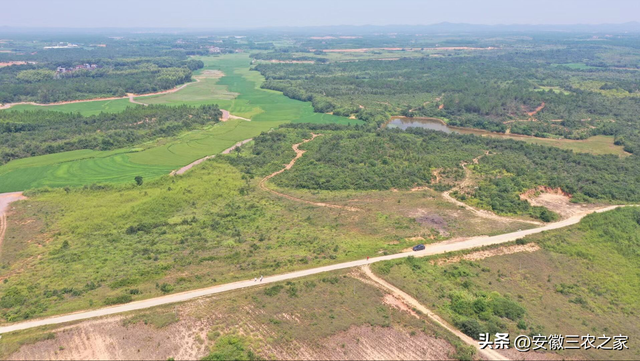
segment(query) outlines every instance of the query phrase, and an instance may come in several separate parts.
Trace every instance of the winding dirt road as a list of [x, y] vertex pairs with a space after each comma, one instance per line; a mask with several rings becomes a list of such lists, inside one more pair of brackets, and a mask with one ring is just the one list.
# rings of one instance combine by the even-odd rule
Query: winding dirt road
[[133, 100], [134, 97], [142, 97], [172, 93], [178, 91], [191, 84], [196, 83], [200, 81], [199, 79], [194, 77], [196, 81], [187, 83], [175, 88], [163, 91], [151, 93], [142, 94], [138, 94], [130, 93], [125, 96], [119, 97], [111, 97], [97, 98], [76, 100], [59, 102], [42, 104], [42, 103], [31, 102], [27, 102], [9, 103], [0, 106], [0, 110], [4, 109], [8, 109], [16, 105], [28, 105], [41, 106], [45, 107], [48, 106], [63, 105], [67, 104], [89, 102], [100, 101], [113, 100], [126, 99], [128, 98], [131, 103], [139, 104], [147, 106], [148, 104], [141, 103]]
[[404, 301], [407, 305], [420, 311], [430, 319], [458, 337], [467, 344], [474, 347], [481, 354], [489, 360], [506, 360], [509, 359], [494, 350], [488, 349], [481, 349], [477, 341], [474, 340], [454, 327], [420, 303], [418, 300], [384, 280], [380, 278], [373, 273], [368, 265], [362, 267], [365, 274], [376, 283], [389, 291], [398, 298]]
[[[443, 192], [442, 195], [445, 200], [460, 207], [462, 207], [472, 212], [479, 217], [502, 222], [512, 222], [516, 221], [526, 223], [537, 225], [543, 225], [544, 223], [536, 221], [527, 220], [500, 216], [492, 212], [475, 208], [454, 198], [449, 194], [452, 192], [471, 185], [471, 171], [466, 166], [466, 162], [461, 164], [465, 172], [465, 179], [458, 185], [448, 191]], [[473, 159], [473, 163], [477, 164], [480, 158], [481, 158], [485, 155], [482, 155]], [[419, 186], [418, 188], [414, 188], [414, 190], [420, 190]]]
[[[347, 262], [266, 277], [262, 282], [256, 282], [252, 279], [169, 295], [90, 311], [83, 311], [65, 315], [33, 320], [11, 324], [0, 327], [0, 334], [42, 326], [76, 321], [115, 314], [185, 301], [205, 296], [277, 282], [284, 281], [321, 273], [363, 266], [377, 262], [405, 258], [410, 256], [421, 257], [463, 250], [515, 241], [516, 239], [550, 230], [562, 228], [576, 224], [589, 213], [585, 213], [537, 228], [519, 231], [495, 236], [482, 236], [467, 238], [460, 238], [428, 245], [423, 251], [401, 253]], [[611, 206], [594, 211], [596, 213], [608, 211], [621, 206]]]
[[300, 145], [310, 141], [323, 134], [316, 134], [312, 133], [312, 138], [304, 140], [300, 143], [294, 144], [292, 147], [296, 155], [284, 168], [269, 175], [262, 179], [259, 184], [260, 188], [271, 193], [287, 199], [316, 206], [348, 210], [349, 211], [359, 211], [362, 209], [348, 206], [344, 206], [319, 202], [313, 202], [272, 190], [265, 185], [268, 180], [281, 173], [292, 168], [295, 163], [306, 151], [298, 149]]

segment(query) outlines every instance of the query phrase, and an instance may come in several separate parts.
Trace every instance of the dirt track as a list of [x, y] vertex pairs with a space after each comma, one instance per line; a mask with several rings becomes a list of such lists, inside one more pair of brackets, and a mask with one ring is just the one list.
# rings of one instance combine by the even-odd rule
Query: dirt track
[[63, 105], [67, 104], [89, 102], [110, 100], [129, 99], [132, 103], [144, 105], [149, 105], [132, 100], [135, 97], [142, 97], [172, 93], [182, 89], [187, 86], [194, 83], [199, 82], [199, 78], [195, 78], [197, 81], [184, 84], [176, 88], [171, 89], [159, 92], [150, 93], [144, 94], [135, 94], [131, 93], [125, 96], [119, 97], [112, 97], [98, 98], [77, 100], [60, 102], [43, 104], [39, 103], [32, 102], [28, 102], [10, 103], [0, 106], [0, 110], [10, 108], [16, 105], [24, 105], [47, 106]]
[[[471, 171], [467, 168], [465, 163], [461, 163], [465, 173], [465, 179], [460, 184], [448, 191], [442, 193], [443, 198], [447, 201], [464, 208], [472, 212], [476, 215], [482, 218], [503, 222], [510, 222], [517, 221], [537, 225], [545, 224], [540, 222], [512, 218], [499, 216], [492, 212], [475, 208], [452, 197], [449, 193], [471, 185]], [[483, 155], [473, 159], [473, 163], [477, 164], [480, 158], [484, 156]], [[422, 188], [415, 188], [412, 190], [419, 190]]]
[[[175, 175], [179, 175], [183, 174], [195, 166], [203, 162], [216, 156], [217, 155], [211, 155], [197, 160], [181, 168], [170, 173], [171, 176]], [[231, 147], [220, 153], [222, 154], [228, 154], [235, 149], [253, 140], [253, 137], [248, 139], [244, 140], [237, 143]]]
[[[46, 325], [58, 324], [149, 308], [157, 306], [175, 303], [234, 290], [252, 287], [264, 284], [279, 282], [332, 271], [363, 266], [376, 262], [405, 258], [410, 256], [421, 257], [469, 249], [515, 241], [516, 239], [550, 230], [562, 228], [576, 224], [589, 213], [584, 213], [561, 221], [548, 224], [544, 226], [495, 236], [482, 236], [467, 238], [459, 238], [433, 244], [427, 245], [424, 251], [400, 253], [372, 258], [368, 260], [364, 259], [309, 269], [278, 275], [268, 276], [261, 282], [256, 282], [252, 279], [158, 297], [90, 311], [82, 311], [70, 314], [16, 323], [0, 327], [0, 334]], [[621, 206], [610, 206], [594, 211], [598, 213], [612, 210]]]
[[360, 211], [361, 209], [353, 207], [317, 202], [310, 201], [282, 193], [278, 192], [267, 187], [266, 183], [268, 180], [281, 173], [292, 168], [295, 163], [306, 151], [298, 149], [300, 145], [311, 141], [322, 134], [316, 134], [312, 133], [312, 138], [304, 140], [300, 143], [294, 144], [292, 147], [296, 154], [296, 155], [284, 168], [269, 175], [262, 179], [259, 184], [259, 187], [264, 190], [272, 193], [284, 198], [295, 201], [321, 207], [325, 207], [348, 210], [349, 211]]
[[8, 208], [9, 204], [15, 201], [26, 199], [21, 192], [15, 192], [11, 193], [6, 193], [0, 194], [0, 254], [3, 240], [7, 229], [7, 220], [6, 215]]
[[376, 283], [389, 291], [395, 296], [400, 299], [413, 309], [417, 309], [433, 321], [457, 336], [464, 342], [473, 347], [481, 354], [489, 360], [506, 360], [508, 359], [496, 351], [487, 349], [481, 349], [477, 341], [473, 340], [472, 338], [461, 332], [420, 303], [420, 302], [408, 294], [382, 279], [376, 276], [370, 269], [369, 265], [367, 265], [362, 267], [365, 274]]

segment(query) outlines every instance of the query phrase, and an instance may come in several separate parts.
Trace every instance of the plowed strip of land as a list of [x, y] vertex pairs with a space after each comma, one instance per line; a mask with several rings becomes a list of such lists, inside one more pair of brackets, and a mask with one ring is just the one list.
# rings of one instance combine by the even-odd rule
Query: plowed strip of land
[[[493, 236], [482, 236], [467, 238], [460, 238], [428, 245], [423, 251], [401, 253], [347, 262], [298, 271], [279, 275], [268, 276], [261, 282], [256, 282], [252, 279], [169, 295], [133, 302], [126, 304], [88, 311], [83, 311], [70, 314], [40, 319], [35, 319], [23, 322], [11, 324], [0, 327], [0, 334], [47, 325], [64, 323], [154, 307], [188, 300], [234, 290], [258, 286], [262, 284], [274, 283], [337, 270], [359, 267], [376, 262], [385, 261], [409, 257], [423, 257], [515, 241], [516, 239], [550, 230], [562, 228], [576, 224], [589, 213], [585, 213], [557, 222], [536, 228]], [[622, 206], [610, 206], [594, 211], [598, 213], [612, 210]]]
[[361, 268], [367, 276], [385, 289], [389, 291], [395, 296], [400, 299], [411, 307], [416, 309], [423, 313], [430, 319], [457, 336], [464, 342], [475, 348], [484, 356], [489, 360], [506, 360], [508, 359], [496, 351], [488, 349], [481, 349], [477, 341], [474, 340], [451, 325], [443, 319], [428, 309], [417, 300], [408, 294], [382, 279], [378, 277], [371, 271], [368, 265]]
[[292, 168], [295, 163], [306, 151], [298, 149], [300, 145], [311, 141], [322, 134], [316, 134], [312, 133], [312, 138], [304, 140], [300, 143], [294, 144], [292, 147], [296, 154], [296, 155], [284, 168], [269, 175], [262, 179], [259, 184], [259, 187], [264, 190], [272, 193], [284, 198], [295, 201], [321, 207], [325, 207], [348, 210], [349, 211], [360, 211], [359, 208], [331, 204], [319, 202], [314, 202], [306, 200], [282, 193], [278, 192], [267, 187], [266, 183], [268, 180], [281, 173]]

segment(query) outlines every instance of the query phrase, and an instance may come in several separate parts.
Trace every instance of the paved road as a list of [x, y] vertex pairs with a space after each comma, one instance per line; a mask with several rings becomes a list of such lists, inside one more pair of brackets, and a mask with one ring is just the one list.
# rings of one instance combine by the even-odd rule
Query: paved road
[[[577, 223], [587, 214], [583, 214], [537, 228], [519, 231], [495, 236], [482, 236], [463, 239], [456, 239], [429, 245], [423, 251], [397, 254], [375, 257], [368, 260], [359, 260], [277, 275], [267, 277], [261, 282], [255, 282], [251, 280], [242, 281], [148, 299], [90, 311], [84, 311], [65, 315], [33, 320], [7, 325], [0, 327], [0, 334], [20, 330], [47, 325], [57, 324], [126, 312], [195, 299], [199, 297], [252, 287], [265, 284], [293, 279], [321, 273], [361, 266], [377, 262], [404, 258], [410, 256], [421, 257], [463, 250], [513, 241], [522, 237], [546, 231], [566, 227]], [[598, 213], [608, 211], [619, 206], [611, 206], [594, 211]]]

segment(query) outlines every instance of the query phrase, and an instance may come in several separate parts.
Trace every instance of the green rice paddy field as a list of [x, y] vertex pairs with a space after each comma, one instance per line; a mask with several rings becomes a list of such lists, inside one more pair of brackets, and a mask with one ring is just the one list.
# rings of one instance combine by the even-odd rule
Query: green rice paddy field
[[[202, 57], [206, 70], [220, 70], [226, 75], [219, 79], [208, 79], [188, 86], [178, 92], [150, 97], [140, 97], [136, 100], [147, 103], [172, 105], [185, 104], [191, 105], [216, 104], [235, 115], [251, 119], [251, 121], [232, 120], [203, 129], [189, 132], [175, 138], [157, 140], [134, 148], [105, 151], [82, 150], [16, 160], [0, 167], [0, 193], [23, 190], [46, 186], [56, 187], [67, 186], [78, 186], [87, 184], [132, 182], [134, 177], [139, 175], [149, 179], [158, 177], [205, 156], [218, 153], [239, 141], [254, 137], [281, 124], [290, 122], [356, 124], [361, 121], [325, 114], [314, 113], [311, 104], [287, 98], [279, 92], [259, 89], [264, 79], [259, 73], [249, 71], [250, 59], [245, 53], [216, 57]], [[126, 98], [121, 100], [78, 103], [47, 107], [48, 110], [79, 112], [83, 114], [95, 114], [101, 111], [117, 111], [132, 105]], [[15, 110], [37, 108], [25, 105], [11, 108]], [[230, 93], [238, 93], [237, 97], [231, 98]]]
[[98, 114], [101, 112], [106, 112], [113, 113], [120, 112], [131, 106], [139, 106], [126, 99], [118, 99], [114, 100], [108, 100], [84, 102], [61, 105], [41, 106], [25, 104], [20, 105], [16, 105], [10, 108], [13, 111], [36, 110], [45, 110], [65, 112], [78, 112], [84, 115], [93, 115]]

